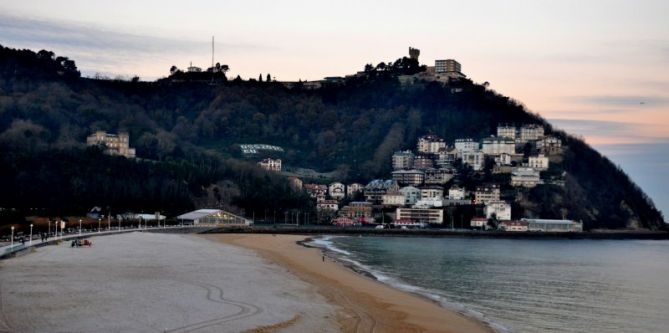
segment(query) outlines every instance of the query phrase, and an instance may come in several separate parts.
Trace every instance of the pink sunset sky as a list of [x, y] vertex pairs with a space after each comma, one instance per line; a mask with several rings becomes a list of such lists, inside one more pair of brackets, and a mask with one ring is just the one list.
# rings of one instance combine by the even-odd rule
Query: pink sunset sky
[[315, 80], [327, 76], [342, 76], [362, 69], [364, 64], [391, 61], [407, 54], [409, 45], [421, 49], [421, 63], [432, 65], [435, 59], [453, 58], [462, 63], [464, 73], [476, 82], [490, 82], [492, 89], [521, 101], [530, 109], [572, 133], [582, 135], [591, 144], [643, 143], [665, 141], [669, 136], [669, 19], [669, 2], [663, 1], [371, 1], [184, 1], [72, 0], [48, 1], [26, 0], [0, 4], [0, 43], [12, 47], [51, 50], [74, 59], [84, 75], [137, 76], [149, 80], [167, 75], [170, 66], [187, 67], [190, 62], [205, 68], [211, 63], [210, 39], [216, 35], [216, 61], [230, 65], [232, 76], [247, 78], [270, 73], [279, 80]]

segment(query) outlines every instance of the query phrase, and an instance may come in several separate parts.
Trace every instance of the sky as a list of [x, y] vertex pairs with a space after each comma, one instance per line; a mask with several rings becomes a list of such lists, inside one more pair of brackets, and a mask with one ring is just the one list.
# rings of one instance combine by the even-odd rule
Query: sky
[[421, 63], [433, 65], [435, 59], [453, 58], [461, 62], [463, 72], [475, 82], [490, 82], [490, 88], [519, 101], [557, 126], [582, 137], [621, 166], [649, 193], [663, 211], [669, 213], [669, 174], [669, 83], [669, 1], [655, 0], [618, 1], [614, 0], [562, 1], [537, 0], [475, 1], [348, 1], [257, 1], [193, 0], [189, 1], [125, 0], [30, 0], [14, 1], [0, 0], [0, 44], [16, 48], [47, 49], [74, 59], [84, 75], [133, 76], [148, 80], [166, 76], [172, 64], [183, 69], [191, 64], [202, 67], [211, 66], [211, 37], [215, 36], [215, 61], [230, 65], [230, 75], [253, 79], [270, 72], [277, 80], [315, 80], [328, 76], [341, 76], [361, 70], [365, 64], [391, 61], [408, 54], [408, 46], [421, 49]]

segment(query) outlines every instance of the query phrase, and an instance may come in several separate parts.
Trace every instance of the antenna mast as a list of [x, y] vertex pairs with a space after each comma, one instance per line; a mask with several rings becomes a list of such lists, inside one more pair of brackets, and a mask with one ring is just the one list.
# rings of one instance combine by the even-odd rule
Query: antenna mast
[[212, 36], [212, 69], [214, 66], [214, 36]]

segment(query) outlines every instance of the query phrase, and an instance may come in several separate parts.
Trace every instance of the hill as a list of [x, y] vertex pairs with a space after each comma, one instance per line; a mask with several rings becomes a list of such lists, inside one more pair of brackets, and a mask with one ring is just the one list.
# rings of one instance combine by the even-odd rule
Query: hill
[[[4, 216], [22, 216], [37, 212], [48, 215], [81, 213], [94, 206], [110, 207], [114, 210], [162, 211], [172, 214], [197, 206], [220, 206], [250, 215], [292, 210], [313, 211], [314, 205], [302, 191], [292, 191], [284, 177], [259, 170], [239, 149], [239, 144], [267, 143], [283, 147], [281, 157], [286, 165], [337, 175], [339, 181], [366, 182], [374, 178], [388, 178], [391, 170], [390, 157], [394, 151], [415, 147], [418, 136], [430, 133], [441, 136], [448, 142], [464, 137], [479, 139], [491, 136], [499, 123], [536, 124], [544, 126], [546, 133], [560, 138], [566, 147], [559, 166], [549, 171], [564, 180], [564, 186], [546, 185], [515, 194], [514, 217], [533, 216], [582, 220], [587, 228], [663, 228], [663, 217], [646, 195], [616, 166], [581, 140], [553, 127], [538, 115], [528, 112], [520, 103], [466, 79], [446, 83], [430, 82], [402, 85], [392, 70], [374, 71], [364, 76], [324, 84], [318, 89], [308, 89], [299, 83], [290, 89], [277, 82], [226, 80], [224, 72], [216, 73], [216, 81], [208, 81], [206, 73], [197, 74], [205, 79], [187, 80], [180, 71], [178, 80], [168, 78], [150, 82], [81, 78], [74, 62], [47, 51], [34, 52], [0, 47], [0, 181], [3, 185], [0, 201]], [[85, 147], [85, 137], [97, 130], [128, 132], [140, 159], [134, 160], [104, 155], [99, 149]], [[469, 190], [479, 183], [495, 181], [499, 176], [489, 173], [466, 175], [471, 171], [464, 168], [462, 182]], [[399, 74], [410, 74], [421, 70], [414, 64], [404, 65], [400, 60]]]

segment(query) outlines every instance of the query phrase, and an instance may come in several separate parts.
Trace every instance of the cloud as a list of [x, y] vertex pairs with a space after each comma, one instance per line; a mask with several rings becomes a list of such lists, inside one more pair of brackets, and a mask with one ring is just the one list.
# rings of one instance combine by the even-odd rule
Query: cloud
[[653, 96], [631, 95], [603, 95], [599, 96], [578, 96], [570, 98], [571, 101], [579, 103], [595, 105], [612, 106], [624, 107], [644, 105], [647, 106], [663, 106], [669, 104], [669, 98], [662, 96]]
[[568, 133], [586, 137], [588, 142], [595, 144], [614, 143], [632, 143], [669, 142], [669, 138], [663, 137], [656, 132], [653, 124], [648, 124], [624, 122], [602, 120], [584, 119], [549, 119], [549, 122], [559, 128], [564, 130]]
[[[183, 59], [184, 63], [194, 54], [200, 55], [209, 51], [209, 40], [202, 40], [198, 41], [176, 38], [135, 34], [115, 31], [102, 27], [76, 23], [44, 19], [24, 18], [0, 14], [0, 41], [8, 47], [29, 48], [34, 50], [47, 49], [75, 60], [84, 74], [91, 74], [97, 72], [107, 72], [119, 74], [125, 74], [139, 67], [171, 61], [167, 59]], [[263, 49], [258, 46], [252, 45], [221, 43], [217, 41], [216, 46], [227, 51], [249, 49]]]

